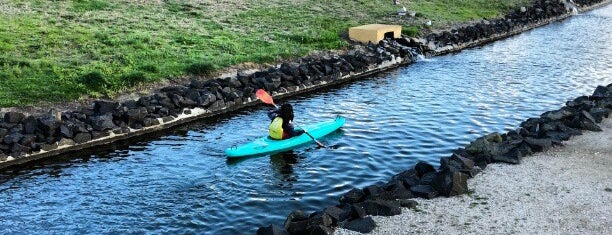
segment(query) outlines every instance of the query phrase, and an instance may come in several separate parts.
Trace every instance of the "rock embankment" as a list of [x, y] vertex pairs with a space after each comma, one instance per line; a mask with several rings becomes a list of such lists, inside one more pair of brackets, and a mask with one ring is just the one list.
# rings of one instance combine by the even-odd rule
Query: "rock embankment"
[[467, 180], [482, 172], [490, 163], [500, 163], [519, 164], [525, 156], [545, 151], [554, 146], [560, 146], [572, 136], [581, 135], [583, 131], [603, 131], [598, 124], [612, 112], [612, 83], [607, 86], [598, 86], [591, 96], [582, 96], [567, 102], [565, 106], [557, 110], [546, 112], [535, 118], [530, 118], [520, 124], [519, 129], [503, 133], [492, 133], [478, 138], [463, 148], [456, 149], [450, 156], [440, 158], [440, 167], [436, 169], [426, 162], [419, 162], [413, 168], [397, 174], [386, 183], [373, 185], [360, 189], [354, 188], [340, 197], [337, 205], [331, 206], [319, 211], [308, 214], [300, 210], [294, 211], [288, 216], [282, 228], [275, 225], [259, 228], [258, 234], [277, 234], [285, 232], [289, 234], [331, 234], [338, 227], [364, 233], [372, 231], [377, 225], [370, 216], [392, 216], [401, 214], [402, 207], [414, 208], [417, 203], [413, 198], [431, 199], [441, 196], [447, 197], [461, 195], [468, 192]]

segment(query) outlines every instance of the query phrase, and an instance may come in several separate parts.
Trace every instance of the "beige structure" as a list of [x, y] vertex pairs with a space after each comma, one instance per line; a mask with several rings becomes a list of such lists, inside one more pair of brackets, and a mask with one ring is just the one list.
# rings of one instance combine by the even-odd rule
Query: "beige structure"
[[373, 43], [377, 43], [386, 37], [397, 38], [401, 37], [401, 26], [397, 25], [372, 24], [371, 24], [367, 25], [349, 28], [349, 37], [350, 39], [364, 43], [372, 42]]

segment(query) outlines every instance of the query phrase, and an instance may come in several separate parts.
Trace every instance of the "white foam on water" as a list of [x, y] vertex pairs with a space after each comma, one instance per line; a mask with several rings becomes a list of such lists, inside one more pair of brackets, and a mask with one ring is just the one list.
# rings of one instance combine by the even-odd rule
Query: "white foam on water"
[[428, 58], [423, 55], [419, 54], [418, 56], [417, 54], [417, 60], [415, 61], [420, 62], [432, 62], [436, 60], [432, 58]]

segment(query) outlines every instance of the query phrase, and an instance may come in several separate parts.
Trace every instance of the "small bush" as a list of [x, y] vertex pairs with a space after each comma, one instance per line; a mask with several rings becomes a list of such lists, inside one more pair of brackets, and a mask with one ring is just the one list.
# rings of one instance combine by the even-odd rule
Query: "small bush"
[[217, 66], [211, 62], [202, 62], [200, 63], [195, 63], [191, 64], [186, 70], [188, 74], [189, 73], [195, 75], [208, 75], [212, 73], [213, 71], [217, 69]]
[[141, 72], [134, 72], [121, 76], [122, 85], [123, 84], [127, 86], [133, 86], [142, 83], [146, 82], [148, 79], [145, 73]]
[[325, 30], [320, 30], [316, 32], [308, 30], [308, 31], [299, 32], [295, 32], [289, 35], [280, 36], [285, 38], [290, 41], [298, 43], [302, 45], [311, 46], [316, 48], [335, 49], [342, 45], [340, 39], [341, 39], [339, 34], [333, 31]]
[[195, 11], [192, 11], [188, 12], [188, 14], [194, 17], [200, 17], [203, 15], [199, 12]]
[[255, 61], [261, 63], [265, 63], [274, 62], [276, 58], [273, 56], [269, 54], [263, 53], [257, 53], [253, 55], [255, 56], [254, 57]]
[[96, 91], [100, 91], [104, 89], [105, 87], [109, 85], [108, 83], [102, 74], [103, 73], [101, 73], [97, 71], [93, 71], [95, 72], [90, 72], [79, 77], [78, 82], [84, 85], [89, 89]]
[[404, 34], [410, 37], [414, 37], [418, 36], [419, 32], [419, 28], [416, 26], [410, 26], [402, 29], [402, 34]]
[[174, 2], [166, 1], [165, 2], [166, 6], [169, 11], [172, 12], [177, 13], [182, 11], [182, 8], [180, 4]]
[[148, 65], [144, 65], [140, 67], [139, 66], [139, 70], [146, 72], [153, 73], [158, 73], [159, 71], [159, 70], [156, 66], [151, 64], [146, 64]]
[[27, 61], [23, 60], [6, 58], [0, 57], [0, 66], [11, 66], [26, 67], [30, 67], [30, 63]]
[[78, 11], [94, 11], [103, 10], [109, 7], [110, 5], [109, 3], [105, 1], [95, 0], [73, 0], [73, 8]]
[[180, 35], [176, 35], [174, 39], [176, 43], [183, 45], [195, 45], [199, 43], [195, 37], [183, 35], [182, 34]]
[[0, 81], [2, 81], [9, 80], [10, 76], [7, 72], [0, 71]]
[[113, 41], [110, 36], [109, 33], [105, 32], [104, 32], [99, 31], [94, 34], [94, 38], [98, 40], [99, 42], [108, 46], [113, 46]]

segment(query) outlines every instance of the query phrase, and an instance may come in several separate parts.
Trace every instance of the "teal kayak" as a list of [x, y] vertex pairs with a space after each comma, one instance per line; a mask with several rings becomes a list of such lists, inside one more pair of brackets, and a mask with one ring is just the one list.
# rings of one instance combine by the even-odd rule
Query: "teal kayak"
[[[249, 143], [236, 147], [231, 147], [226, 149], [225, 152], [228, 158], [235, 158], [259, 155], [276, 153], [290, 150], [307, 143], [312, 143], [313, 141], [306, 133], [292, 138], [283, 140], [278, 140], [272, 139], [268, 136], [259, 138]], [[315, 138], [320, 138], [329, 134], [340, 128], [344, 125], [345, 121], [344, 117], [339, 116], [332, 120], [304, 126], [303, 128]]]

